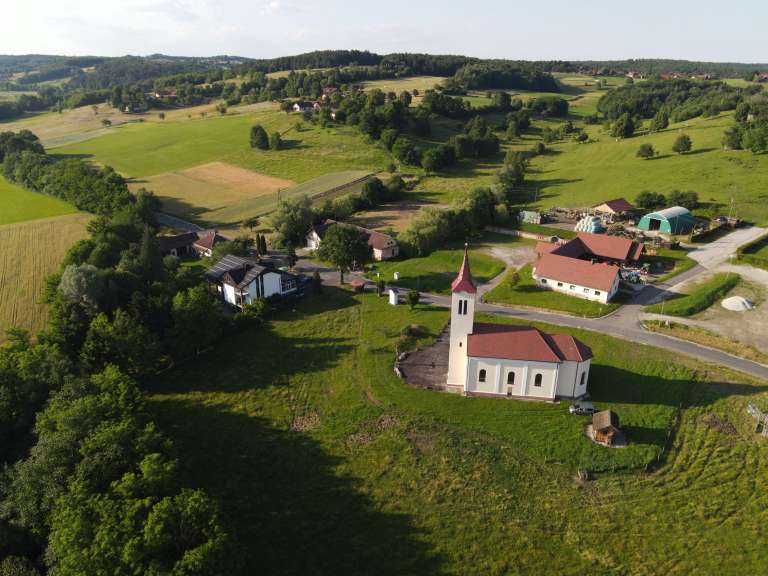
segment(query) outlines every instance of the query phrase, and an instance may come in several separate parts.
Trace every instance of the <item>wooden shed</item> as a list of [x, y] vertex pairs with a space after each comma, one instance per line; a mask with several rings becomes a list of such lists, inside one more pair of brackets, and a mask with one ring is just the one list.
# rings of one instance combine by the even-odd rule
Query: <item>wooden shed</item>
[[605, 410], [593, 414], [592, 427], [595, 441], [609, 445], [611, 445], [618, 439], [624, 439], [619, 427], [620, 422], [618, 415], [614, 412], [610, 410]]

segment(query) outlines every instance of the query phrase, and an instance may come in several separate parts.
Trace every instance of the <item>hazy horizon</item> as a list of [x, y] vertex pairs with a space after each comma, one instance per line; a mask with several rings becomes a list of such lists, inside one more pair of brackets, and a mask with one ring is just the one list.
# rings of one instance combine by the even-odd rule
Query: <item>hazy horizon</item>
[[727, 10], [711, 1], [673, 3], [649, 0], [640, 11], [603, 0], [580, 2], [576, 11], [567, 0], [550, 0], [543, 10], [540, 5], [504, 3], [499, 0], [486, 0], [471, 5], [452, 3], [390, 1], [385, 5], [367, 1], [350, 6], [341, 0], [328, 0], [323, 3], [277, 0], [249, 3], [244, 0], [132, 0], [112, 5], [92, 0], [30, 0], [5, 6], [5, 16], [0, 23], [0, 54], [48, 54], [110, 56], [163, 54], [171, 56], [204, 56], [227, 55], [254, 58], [269, 58], [326, 49], [360, 49], [378, 53], [409, 52], [464, 55], [517, 60], [573, 60], [680, 59], [711, 62], [768, 63], [768, 53], [762, 40], [761, 24], [768, 16], [768, 5], [750, 1], [732, 3]]

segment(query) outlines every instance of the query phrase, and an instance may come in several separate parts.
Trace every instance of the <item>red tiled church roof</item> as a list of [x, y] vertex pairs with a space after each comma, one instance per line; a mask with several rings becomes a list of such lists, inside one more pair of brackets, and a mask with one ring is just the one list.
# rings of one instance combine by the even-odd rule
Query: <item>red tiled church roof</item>
[[556, 363], [564, 361], [574, 361], [581, 362], [592, 358], [592, 352], [590, 348], [572, 336], [562, 334], [552, 335], [546, 334], [533, 327], [496, 324], [474, 323], [473, 333], [468, 336], [467, 356]]
[[458, 275], [453, 282], [451, 286], [453, 292], [457, 292], [476, 293], [477, 289], [472, 279], [470, 269], [468, 255], [468, 247], [465, 243], [465, 250], [462, 265]]

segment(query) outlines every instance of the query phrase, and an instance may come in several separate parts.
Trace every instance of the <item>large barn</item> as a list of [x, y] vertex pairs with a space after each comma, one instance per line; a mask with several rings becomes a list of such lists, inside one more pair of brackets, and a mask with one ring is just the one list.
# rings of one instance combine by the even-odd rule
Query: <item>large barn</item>
[[666, 234], [677, 235], [684, 235], [689, 233], [693, 228], [695, 224], [695, 219], [689, 210], [680, 206], [675, 206], [644, 215], [638, 224], [638, 228], [645, 231], [655, 231]]
[[618, 291], [620, 282], [620, 265], [637, 262], [642, 255], [643, 245], [625, 238], [581, 232], [575, 238], [563, 244], [538, 243], [536, 249], [539, 256], [533, 270], [532, 276], [540, 287], [568, 294], [572, 296], [604, 303], [609, 302]]
[[466, 248], [460, 273], [452, 284], [452, 295], [447, 389], [467, 395], [479, 395], [546, 400], [561, 398], [579, 398], [586, 395], [592, 354], [591, 349], [573, 336], [562, 334], [548, 334], [532, 327], [474, 322], [474, 315], [477, 290], [471, 275]]

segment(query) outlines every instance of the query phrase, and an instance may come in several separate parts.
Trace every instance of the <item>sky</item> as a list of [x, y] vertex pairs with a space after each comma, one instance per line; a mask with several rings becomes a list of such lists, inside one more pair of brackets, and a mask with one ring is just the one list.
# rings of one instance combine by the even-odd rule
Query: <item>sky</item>
[[678, 0], [631, 2], [624, 0], [481, 0], [469, 1], [399, 0], [217, 0], [4, 0], [0, 26], [0, 54], [143, 55], [158, 53], [183, 56], [237, 55], [261, 59], [322, 49], [366, 49], [377, 53], [418, 52], [529, 60], [599, 60], [635, 58], [667, 58], [726, 62], [768, 62], [768, 45], [765, 41], [764, 24], [768, 19], [768, 1], [738, 0], [726, 2]]

